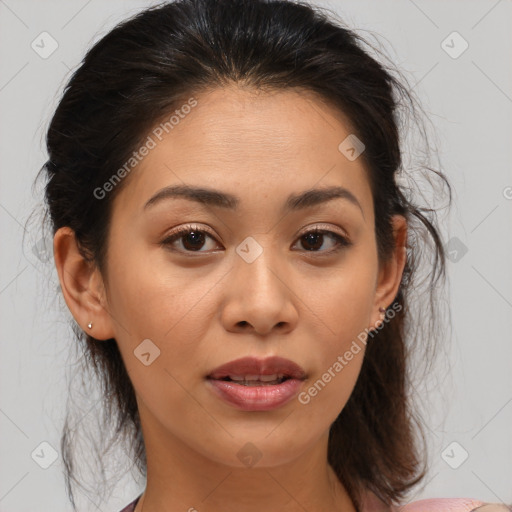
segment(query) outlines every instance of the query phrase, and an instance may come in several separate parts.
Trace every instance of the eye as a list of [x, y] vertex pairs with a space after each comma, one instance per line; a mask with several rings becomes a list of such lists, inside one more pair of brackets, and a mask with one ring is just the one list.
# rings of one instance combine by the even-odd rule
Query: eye
[[173, 247], [176, 241], [182, 241], [185, 252], [207, 252], [205, 251], [198, 251], [204, 243], [205, 235], [213, 240], [213, 236], [209, 234], [209, 232], [194, 225], [189, 225], [178, 228], [174, 231], [165, 239], [160, 243], [165, 246], [169, 246], [172, 250], [176, 250], [180, 252], [184, 250]]
[[[303, 245], [310, 246], [310, 248], [306, 247], [305, 251], [312, 252], [331, 253], [340, 251], [342, 249], [350, 246], [353, 244], [346, 237], [336, 232], [335, 232], [317, 227], [315, 229], [307, 231], [300, 235], [299, 241], [301, 241]], [[333, 248], [327, 250], [319, 251], [316, 250], [324, 245], [324, 240], [326, 236], [333, 240], [334, 244]]]
[[[200, 250], [205, 243], [205, 238], [216, 239], [208, 231], [200, 228], [195, 225], [188, 225], [178, 228], [162, 241], [161, 245], [168, 247], [172, 250], [179, 252], [210, 252]], [[346, 237], [338, 233], [329, 230], [317, 228], [307, 231], [301, 234], [297, 243], [301, 242], [306, 245], [305, 250], [311, 252], [331, 253], [339, 251], [344, 248], [351, 246], [353, 244]], [[324, 239], [327, 237], [334, 241], [334, 246], [326, 250], [318, 251], [324, 244]], [[181, 242], [182, 248], [175, 248], [175, 242]]]

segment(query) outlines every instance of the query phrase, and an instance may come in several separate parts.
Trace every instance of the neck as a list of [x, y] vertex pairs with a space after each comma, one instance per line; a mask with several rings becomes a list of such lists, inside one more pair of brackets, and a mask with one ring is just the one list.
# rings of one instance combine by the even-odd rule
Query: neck
[[203, 454], [199, 453], [170, 435], [169, 431], [154, 423], [143, 423], [147, 465], [147, 482], [146, 489], [134, 512], [156, 512], [161, 510], [199, 512], [206, 510], [210, 512], [260, 512], [264, 510], [268, 512], [334, 512], [357, 512], [350, 497], [327, 461], [328, 432], [308, 450], [283, 464], [270, 466], [263, 465], [264, 457], [252, 467], [234, 467], [220, 463]]

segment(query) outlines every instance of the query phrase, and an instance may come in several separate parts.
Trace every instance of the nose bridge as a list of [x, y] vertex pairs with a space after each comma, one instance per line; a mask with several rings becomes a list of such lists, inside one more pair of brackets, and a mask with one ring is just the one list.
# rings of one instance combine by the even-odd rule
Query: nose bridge
[[[275, 285], [279, 287], [281, 283], [276, 274], [282, 266], [278, 262], [279, 257], [275, 254], [276, 249], [271, 242], [271, 234], [248, 236], [236, 247], [235, 270], [238, 279], [252, 288], [258, 287], [257, 293], [269, 291], [269, 289]], [[262, 286], [264, 290], [259, 290]]]

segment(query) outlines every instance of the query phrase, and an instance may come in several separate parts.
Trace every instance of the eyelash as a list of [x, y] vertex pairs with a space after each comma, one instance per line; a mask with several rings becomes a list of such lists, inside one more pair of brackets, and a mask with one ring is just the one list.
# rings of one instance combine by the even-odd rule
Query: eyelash
[[[208, 230], [202, 229], [195, 225], [188, 225], [178, 228], [168, 236], [161, 242], [161, 245], [169, 249], [177, 252], [198, 254], [208, 252], [206, 251], [185, 251], [173, 248], [171, 246], [175, 241], [192, 232], [206, 234], [215, 240], [215, 237]], [[353, 245], [347, 238], [333, 231], [322, 229], [315, 227], [315, 228], [304, 232], [300, 234], [297, 240], [299, 240], [303, 237], [310, 234], [320, 234], [329, 235], [337, 242], [337, 246], [335, 248], [325, 251], [304, 251], [308, 253], [314, 253], [318, 252], [324, 255], [327, 255], [339, 252], [343, 249]]]

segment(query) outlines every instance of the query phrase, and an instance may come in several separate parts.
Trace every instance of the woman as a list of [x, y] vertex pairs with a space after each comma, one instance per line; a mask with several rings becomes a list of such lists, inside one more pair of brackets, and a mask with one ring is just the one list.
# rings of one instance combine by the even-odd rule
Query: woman
[[[430, 280], [421, 297], [425, 317], [435, 325], [435, 286], [444, 274], [444, 253], [435, 219], [426, 217], [397, 182], [405, 177], [401, 159], [400, 99], [415, 105], [404, 85], [364, 50], [360, 37], [306, 4], [284, 1], [236, 0], [183, 0], [150, 8], [116, 27], [92, 48], [68, 84], [49, 127], [46, 196], [54, 237], [54, 257], [65, 302], [78, 325], [77, 338], [84, 341], [88, 364], [101, 377], [106, 409], [117, 434], [129, 434], [134, 462], [147, 479], [146, 490], [122, 512], [191, 511], [355, 511], [502, 510], [501, 506], [470, 499], [422, 501], [406, 505], [405, 494], [423, 480], [427, 466], [415, 441], [418, 432], [406, 380], [413, 335], [406, 327], [413, 315], [409, 292], [422, 290], [415, 278], [427, 242], [418, 235], [429, 233], [435, 251]], [[72, 435], [67, 424], [61, 441], [71, 501], [75, 507], [70, 481], [75, 480]], [[449, 186], [442, 173], [433, 171]]]

